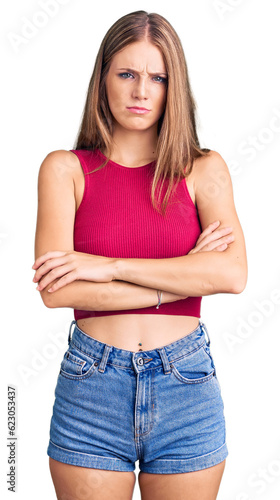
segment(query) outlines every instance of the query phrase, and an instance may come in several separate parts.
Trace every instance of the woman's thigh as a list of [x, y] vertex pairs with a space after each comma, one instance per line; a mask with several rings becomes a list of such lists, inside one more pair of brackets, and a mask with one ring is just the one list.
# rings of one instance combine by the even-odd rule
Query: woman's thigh
[[51, 475], [58, 500], [124, 500], [131, 500], [136, 478], [134, 472], [104, 470], [81, 467], [60, 462], [49, 457], [49, 463]]
[[194, 472], [171, 474], [155, 474], [140, 472], [138, 477], [139, 485], [141, 492], [141, 500], [216, 500], [225, 466], [225, 459], [224, 461], [212, 467]]

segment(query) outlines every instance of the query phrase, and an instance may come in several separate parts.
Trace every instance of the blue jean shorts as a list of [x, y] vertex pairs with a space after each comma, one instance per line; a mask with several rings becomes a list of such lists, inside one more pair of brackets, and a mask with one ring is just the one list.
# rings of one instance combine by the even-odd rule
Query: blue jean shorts
[[162, 474], [181, 473], [201, 470], [222, 462], [228, 456], [225, 427], [224, 406], [213, 360], [210, 350], [210, 339], [205, 325], [201, 322], [195, 330], [177, 341], [156, 349], [136, 352], [124, 350], [101, 342], [84, 333], [73, 320], [69, 329], [68, 348], [62, 360], [55, 390], [55, 398], [50, 427], [50, 437], [47, 454], [55, 460], [69, 464], [91, 468], [121, 471], [134, 471], [137, 460], [141, 472]]

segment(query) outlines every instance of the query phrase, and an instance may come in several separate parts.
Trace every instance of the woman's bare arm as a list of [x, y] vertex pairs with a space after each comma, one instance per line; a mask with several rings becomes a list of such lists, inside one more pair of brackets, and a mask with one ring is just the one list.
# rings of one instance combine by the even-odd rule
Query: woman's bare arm
[[[40, 292], [45, 305], [50, 308], [56, 308], [67, 307], [75, 309], [90, 311], [123, 310], [135, 309], [156, 306], [158, 302], [157, 290], [133, 284], [115, 280], [107, 283], [98, 283], [87, 281], [81, 281], [77, 280], [59, 289], [52, 293], [45, 291]], [[168, 292], [163, 292], [161, 303], [173, 302], [175, 300], [179, 300], [185, 298]]]
[[[48, 154], [41, 165], [38, 178], [38, 209], [35, 242], [35, 259], [47, 252], [53, 250], [69, 251], [73, 249], [73, 234], [76, 209], [74, 191], [74, 173], [79, 164], [73, 161], [73, 153], [63, 150], [58, 150]], [[158, 300], [156, 289], [122, 281], [114, 281], [107, 283], [101, 283], [79, 280], [69, 284], [51, 294], [45, 289], [39, 292], [46, 307], [69, 307], [84, 310], [116, 310], [140, 308], [155, 306]], [[182, 295], [165, 292], [162, 297], [162, 303], [182, 299]], [[57, 283], [56, 278], [51, 284]]]
[[222, 223], [217, 231], [222, 231], [227, 227], [232, 227], [234, 239], [223, 252], [211, 251], [204, 251], [196, 253], [191, 253], [185, 256], [167, 259], [118, 259], [116, 263], [116, 270], [114, 276], [116, 280], [123, 280], [144, 286], [158, 288], [163, 290], [188, 296], [208, 295], [218, 293], [240, 293], [245, 287], [247, 279], [247, 262], [244, 238], [240, 223], [237, 216], [234, 203], [231, 179], [227, 165], [218, 153], [211, 151], [208, 157], [200, 158], [196, 163], [196, 169], [194, 173], [196, 202], [203, 231], [212, 222], [218, 220]]

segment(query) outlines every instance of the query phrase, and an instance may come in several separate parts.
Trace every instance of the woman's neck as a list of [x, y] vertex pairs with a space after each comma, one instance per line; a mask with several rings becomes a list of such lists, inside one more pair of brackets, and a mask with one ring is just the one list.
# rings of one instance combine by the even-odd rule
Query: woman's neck
[[[135, 167], [147, 164], [156, 159], [156, 146], [158, 137], [157, 134], [157, 130], [139, 131], [131, 131], [121, 129], [123, 131], [115, 130], [113, 136], [113, 144], [112, 151], [109, 158], [119, 164]], [[103, 153], [107, 156], [106, 152]]]

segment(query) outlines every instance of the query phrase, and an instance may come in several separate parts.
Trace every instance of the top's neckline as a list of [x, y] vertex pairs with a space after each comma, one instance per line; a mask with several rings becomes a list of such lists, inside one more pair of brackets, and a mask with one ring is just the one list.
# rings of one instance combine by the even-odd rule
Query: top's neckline
[[105, 160], [108, 160], [108, 164], [109, 163], [115, 166], [119, 167], [123, 169], [130, 170], [135, 170], [142, 169], [148, 167], [149, 167], [155, 163], [155, 161], [150, 162], [147, 164], [141, 166], [135, 167], [130, 167], [117, 163], [112, 160], [108, 159], [98, 148], [97, 150], [98, 154]]

